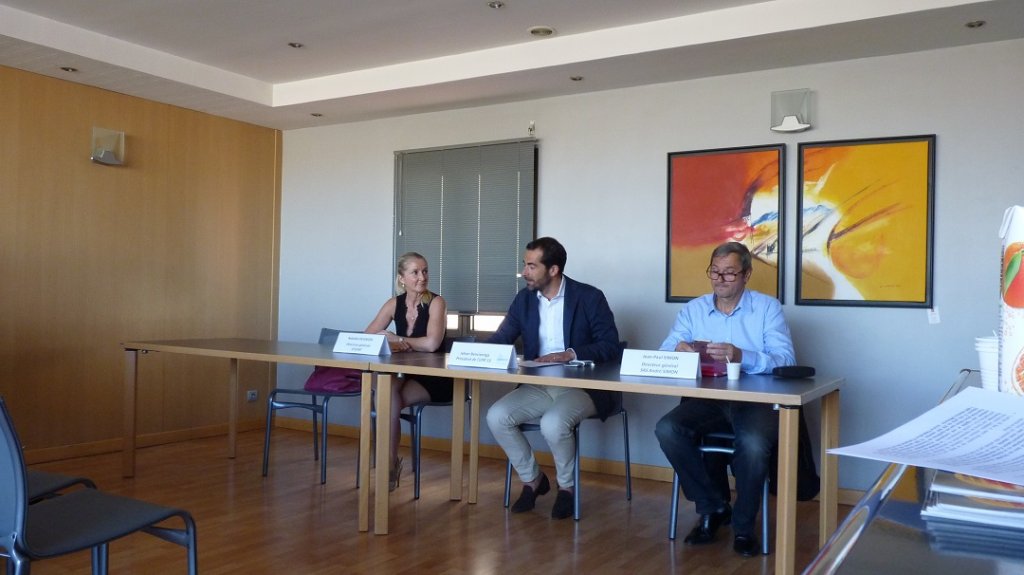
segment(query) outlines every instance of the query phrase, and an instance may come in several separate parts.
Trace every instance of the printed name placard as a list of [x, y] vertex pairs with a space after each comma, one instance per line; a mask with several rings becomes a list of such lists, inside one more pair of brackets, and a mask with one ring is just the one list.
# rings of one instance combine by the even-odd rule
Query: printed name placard
[[368, 334], [347, 332], [343, 332], [338, 335], [339, 336], [333, 349], [334, 352], [364, 355], [390, 355], [391, 353], [386, 336], [382, 334]]
[[681, 379], [697, 379], [699, 372], [700, 353], [626, 349], [623, 353], [620, 370], [621, 375], [674, 378]]
[[514, 345], [467, 342], [454, 342], [448, 357], [447, 366], [456, 366], [478, 367], [496, 369], [515, 369], [518, 365]]

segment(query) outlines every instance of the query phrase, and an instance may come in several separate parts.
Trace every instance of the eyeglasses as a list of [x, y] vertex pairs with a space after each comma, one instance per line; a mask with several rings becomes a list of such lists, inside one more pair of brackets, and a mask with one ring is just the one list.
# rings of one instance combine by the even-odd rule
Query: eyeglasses
[[731, 282], [736, 280], [738, 276], [742, 275], [742, 273], [732, 272], [721, 273], [721, 272], [711, 270], [711, 268], [707, 268], [706, 273], [707, 277], [712, 280], [717, 281], [721, 280], [727, 282]]

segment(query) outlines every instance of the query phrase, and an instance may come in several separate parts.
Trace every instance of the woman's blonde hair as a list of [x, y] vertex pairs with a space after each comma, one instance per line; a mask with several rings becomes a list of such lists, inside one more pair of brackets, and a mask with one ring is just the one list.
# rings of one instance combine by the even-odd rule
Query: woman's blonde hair
[[[407, 252], [398, 258], [396, 266], [396, 273], [395, 288], [396, 294], [400, 295], [406, 292], [404, 285], [401, 281], [401, 276], [407, 266], [411, 260], [419, 260], [427, 264], [426, 258], [417, 252]], [[434, 296], [429, 289], [421, 295], [419, 305], [429, 305]]]

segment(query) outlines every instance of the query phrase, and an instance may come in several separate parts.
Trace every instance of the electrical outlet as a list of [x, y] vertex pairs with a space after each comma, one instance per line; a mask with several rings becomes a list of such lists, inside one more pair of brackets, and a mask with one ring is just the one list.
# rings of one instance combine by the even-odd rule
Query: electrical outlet
[[258, 390], [248, 390], [246, 393], [246, 402], [253, 402], [257, 401], [258, 397]]

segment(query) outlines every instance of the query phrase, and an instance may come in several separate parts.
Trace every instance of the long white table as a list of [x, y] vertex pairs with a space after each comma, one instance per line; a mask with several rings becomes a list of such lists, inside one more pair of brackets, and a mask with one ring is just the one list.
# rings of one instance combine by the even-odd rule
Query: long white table
[[[341, 367], [363, 370], [360, 427], [360, 485], [370, 485], [371, 389], [377, 378], [377, 413], [390, 413], [391, 380], [397, 373], [451, 377], [454, 381], [454, 397], [462, 397], [469, 381], [473, 398], [480, 398], [480, 381], [489, 381], [597, 389], [679, 397], [692, 397], [773, 404], [780, 406], [776, 552], [776, 573], [795, 572], [796, 478], [799, 408], [814, 401], [821, 401], [821, 442], [820, 545], [835, 529], [837, 521], [837, 458], [828, 454], [827, 449], [838, 446], [840, 378], [819, 376], [805, 380], [784, 380], [766, 376], [743, 375], [737, 382], [719, 378], [689, 380], [620, 376], [617, 364], [583, 368], [557, 366], [506, 371], [470, 368], [447, 368], [444, 355], [411, 353], [380, 357], [333, 353], [330, 347], [317, 344], [244, 339], [193, 339], [125, 343], [124, 401], [125, 411], [122, 462], [123, 476], [130, 477], [135, 474], [137, 354], [151, 351], [224, 358], [231, 361], [228, 389], [229, 416], [228, 455], [234, 458], [237, 432], [238, 360]], [[464, 402], [453, 402], [451, 473], [451, 499], [462, 499]], [[478, 474], [480, 402], [472, 401], [468, 502], [478, 502]], [[389, 510], [388, 474], [381, 472], [375, 477], [374, 533], [387, 535]], [[359, 490], [359, 531], [369, 531], [369, 489]], [[380, 445], [390, 445], [390, 427], [387, 418], [377, 418], [377, 440]], [[389, 469], [388, 449], [377, 449], [377, 470]]]
[[[843, 378], [823, 376], [799, 380], [785, 380], [766, 375], [743, 375], [738, 381], [728, 381], [725, 377], [693, 380], [622, 376], [616, 363], [587, 368], [555, 366], [504, 371], [478, 368], [446, 367], [444, 355], [436, 354], [399, 354], [371, 361], [369, 369], [378, 375], [377, 408], [385, 411], [390, 404], [390, 378], [396, 373], [453, 377], [455, 384], [454, 397], [460, 397], [466, 381], [471, 381], [471, 396], [479, 398], [480, 381], [489, 381], [597, 389], [647, 394], [773, 404], [780, 408], [776, 542], [776, 573], [795, 573], [796, 523], [796, 481], [798, 449], [799, 408], [814, 401], [821, 401], [821, 481], [819, 527], [819, 546], [834, 531], [837, 521], [837, 488], [838, 458], [827, 453], [827, 449], [838, 446], [839, 414], [839, 392]], [[480, 403], [474, 400], [471, 404], [470, 474], [468, 502], [476, 503], [478, 494], [478, 471]], [[378, 473], [375, 497], [375, 534], [388, 533], [388, 496], [386, 476]], [[452, 499], [457, 499], [455, 480], [460, 479], [458, 488], [461, 494], [462, 459], [461, 442], [453, 441], [452, 466]], [[453, 439], [461, 434], [464, 418], [464, 402], [453, 402]], [[387, 446], [391, 429], [378, 419], [377, 440]], [[378, 450], [377, 469], [387, 469], [387, 450]], [[369, 419], [364, 416], [362, 436], [369, 435]], [[362, 465], [363, 480], [368, 480], [368, 470], [366, 464]]]

